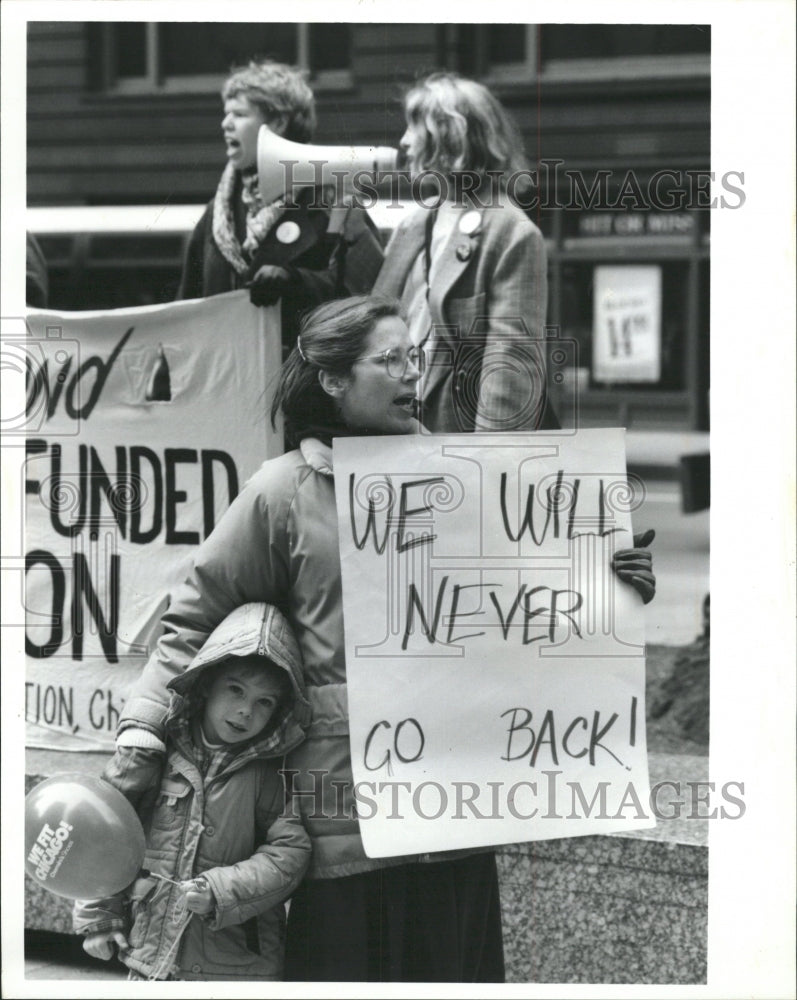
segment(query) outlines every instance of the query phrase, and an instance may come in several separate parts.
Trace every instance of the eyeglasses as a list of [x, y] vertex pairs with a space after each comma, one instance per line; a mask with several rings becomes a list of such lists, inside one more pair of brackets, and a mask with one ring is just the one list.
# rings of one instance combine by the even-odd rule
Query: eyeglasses
[[392, 378], [397, 380], [403, 378], [410, 362], [422, 375], [425, 369], [426, 360], [424, 350], [420, 347], [413, 347], [406, 354], [399, 348], [393, 348], [375, 355], [359, 357], [355, 361], [380, 359], [385, 362], [388, 375]]

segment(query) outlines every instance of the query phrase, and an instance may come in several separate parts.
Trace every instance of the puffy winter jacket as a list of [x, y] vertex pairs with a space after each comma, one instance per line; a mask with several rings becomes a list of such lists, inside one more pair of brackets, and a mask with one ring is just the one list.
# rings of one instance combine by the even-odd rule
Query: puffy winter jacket
[[[264, 464], [245, 486], [206, 541], [199, 548], [186, 581], [173, 593], [170, 607], [162, 620], [165, 632], [125, 706], [120, 723], [120, 740], [127, 726], [147, 727], [158, 734], [162, 727], [166, 683], [189, 662], [209, 631], [236, 605], [258, 599], [282, 605], [301, 648], [308, 699], [313, 713], [305, 742], [288, 755], [286, 767], [296, 772], [293, 778], [304, 820], [314, 845], [309, 877], [337, 877], [418, 859], [417, 855], [375, 860], [366, 857], [355, 816], [349, 740], [340, 561], [331, 448], [309, 437], [295, 450]], [[423, 860], [439, 860], [468, 851], [423, 856]]]
[[[304, 694], [299, 650], [284, 618], [275, 607], [249, 603], [226, 617], [185, 672], [171, 681], [172, 701], [166, 721], [166, 754], [141, 749], [116, 755], [108, 772], [117, 786], [134, 798], [145, 788], [137, 803], [148, 839], [143, 868], [178, 882], [203, 875], [213, 892], [216, 907], [208, 916], [188, 915], [182, 908], [182, 894], [176, 886], [150, 876], [137, 879], [127, 893], [105, 900], [76, 903], [74, 918], [76, 932], [85, 934], [117, 928], [128, 933], [130, 949], [121, 956], [126, 965], [147, 977], [210, 980], [280, 979], [282, 966], [284, 910], [281, 902], [293, 892], [309, 864], [310, 841], [297, 814], [285, 807], [284, 783], [279, 772], [285, 752], [299, 744], [310, 713]], [[252, 743], [215, 752], [217, 765], [201, 773], [188, 719], [194, 685], [205, 670], [231, 655], [263, 654], [289, 673], [295, 698]]]

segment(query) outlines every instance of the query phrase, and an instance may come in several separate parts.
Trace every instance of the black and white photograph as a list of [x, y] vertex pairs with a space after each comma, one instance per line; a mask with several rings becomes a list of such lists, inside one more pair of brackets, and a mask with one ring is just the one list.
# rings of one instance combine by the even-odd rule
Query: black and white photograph
[[386, 4], [298, 5], [8, 1], [2, 8], [2, 402], [3, 996], [562, 996], [787, 998], [794, 995], [795, 135], [793, 6], [786, 1], [530, 5]]

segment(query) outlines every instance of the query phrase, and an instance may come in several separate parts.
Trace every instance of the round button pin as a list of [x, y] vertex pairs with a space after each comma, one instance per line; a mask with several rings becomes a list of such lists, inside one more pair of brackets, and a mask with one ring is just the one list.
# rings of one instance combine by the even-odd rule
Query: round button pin
[[467, 244], [460, 244], [456, 249], [456, 256], [459, 261], [467, 261], [471, 255], [471, 247]]
[[463, 214], [459, 221], [458, 228], [464, 234], [469, 235], [475, 232], [479, 227], [481, 223], [481, 213], [476, 210], [470, 210]]
[[295, 222], [291, 221], [284, 221], [278, 227], [276, 233], [277, 240], [284, 244], [291, 244], [295, 242], [299, 239], [301, 233], [299, 225]]

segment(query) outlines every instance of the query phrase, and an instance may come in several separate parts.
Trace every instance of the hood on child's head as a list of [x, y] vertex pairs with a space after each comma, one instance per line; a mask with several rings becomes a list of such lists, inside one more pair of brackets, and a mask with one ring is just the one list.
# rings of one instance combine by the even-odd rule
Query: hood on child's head
[[184, 712], [195, 691], [198, 682], [207, 671], [232, 657], [262, 656], [284, 670], [288, 674], [294, 703], [280, 712], [279, 725], [282, 730], [280, 745], [287, 749], [300, 742], [310, 721], [310, 707], [306, 697], [303, 676], [301, 653], [289, 623], [276, 606], [260, 602], [242, 605], [229, 614], [209, 636], [202, 648], [185, 671], [170, 681], [167, 686], [174, 694], [170, 714], [171, 718]]

